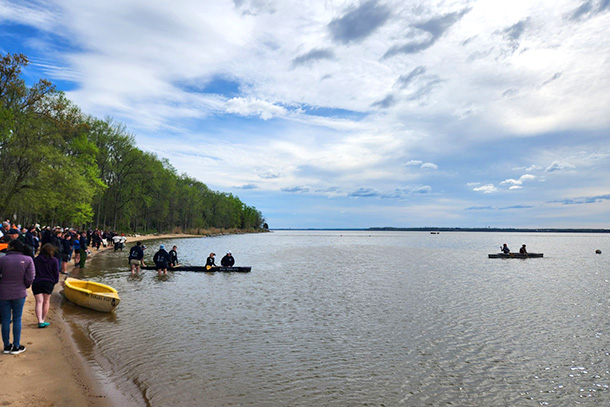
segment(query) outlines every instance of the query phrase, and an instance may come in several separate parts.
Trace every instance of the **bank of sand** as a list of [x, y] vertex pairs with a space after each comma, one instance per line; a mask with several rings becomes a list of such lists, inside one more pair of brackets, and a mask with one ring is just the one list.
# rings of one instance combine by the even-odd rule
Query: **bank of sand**
[[[51, 306], [47, 320], [51, 325], [41, 330], [37, 326], [34, 297], [30, 288], [23, 312], [21, 344], [28, 349], [20, 355], [0, 354], [0, 405], [14, 407], [44, 407], [77, 406], [101, 407], [122, 406], [125, 401], [121, 395], [106, 388], [96, 379], [74, 343], [71, 330], [67, 323], [62, 319], [60, 311], [62, 284], [66, 277], [60, 274], [60, 283], [56, 285], [51, 300]], [[194, 237], [202, 237], [191, 235], [149, 235], [136, 237], [128, 237], [128, 243], [138, 240], [164, 239]], [[94, 248], [88, 258], [95, 256], [98, 252]], [[73, 272], [73, 261], [68, 267], [68, 272]]]

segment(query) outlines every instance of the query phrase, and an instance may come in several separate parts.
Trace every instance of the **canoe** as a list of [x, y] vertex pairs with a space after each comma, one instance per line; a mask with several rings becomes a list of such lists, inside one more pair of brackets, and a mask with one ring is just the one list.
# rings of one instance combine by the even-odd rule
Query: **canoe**
[[109, 286], [101, 283], [71, 278], [65, 279], [64, 293], [66, 298], [71, 302], [77, 305], [87, 308], [102, 312], [111, 312], [118, 306], [120, 299], [116, 290]]
[[517, 258], [521, 259], [530, 258], [541, 258], [543, 257], [543, 253], [529, 253], [525, 254], [517, 253], [507, 253], [509, 254], [502, 253], [499, 253], [495, 254], [489, 254], [488, 257], [491, 258]]
[[[251, 266], [220, 267], [214, 268], [208, 270], [205, 266], [196, 266], [183, 265], [175, 267], [168, 267], [167, 270], [170, 271], [182, 271], [205, 272], [251, 272]], [[147, 270], [157, 270], [156, 266], [143, 266], [142, 269]]]

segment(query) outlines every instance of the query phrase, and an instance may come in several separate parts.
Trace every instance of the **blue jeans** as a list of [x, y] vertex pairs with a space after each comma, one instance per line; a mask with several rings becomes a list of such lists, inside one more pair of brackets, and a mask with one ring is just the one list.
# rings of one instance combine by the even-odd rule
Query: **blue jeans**
[[25, 296], [24, 298], [12, 300], [0, 300], [0, 313], [2, 317], [2, 326], [1, 330], [2, 334], [2, 339], [5, 347], [10, 344], [10, 331], [11, 317], [12, 315], [13, 331], [13, 346], [20, 347], [20, 340], [22, 325], [22, 314], [26, 298]]

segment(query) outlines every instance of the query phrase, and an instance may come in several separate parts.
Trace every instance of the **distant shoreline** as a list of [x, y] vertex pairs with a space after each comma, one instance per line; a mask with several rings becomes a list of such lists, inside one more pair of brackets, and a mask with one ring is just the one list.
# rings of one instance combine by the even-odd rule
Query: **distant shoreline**
[[533, 232], [540, 233], [610, 233], [610, 229], [580, 229], [558, 228], [460, 228], [440, 227], [436, 228], [432, 227], [414, 228], [384, 227], [373, 227], [371, 228], [272, 228], [271, 231], [359, 231], [404, 231], [427, 232], [505, 232], [512, 233], [516, 232], [523, 233], [529, 233]]

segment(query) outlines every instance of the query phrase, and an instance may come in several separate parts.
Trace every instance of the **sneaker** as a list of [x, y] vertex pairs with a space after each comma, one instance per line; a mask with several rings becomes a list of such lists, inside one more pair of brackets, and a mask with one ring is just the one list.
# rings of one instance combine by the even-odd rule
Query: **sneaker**
[[14, 355], [22, 353], [27, 349], [22, 345], [21, 345], [18, 347], [17, 347], [13, 345], [12, 349], [10, 352], [10, 354]]
[[38, 328], [44, 328], [48, 325], [44, 322], [40, 322], [42, 323], [38, 323]]
[[5, 346], [3, 352], [5, 354], [9, 354], [11, 352], [12, 348], [12, 344], [8, 344], [10, 345]]

